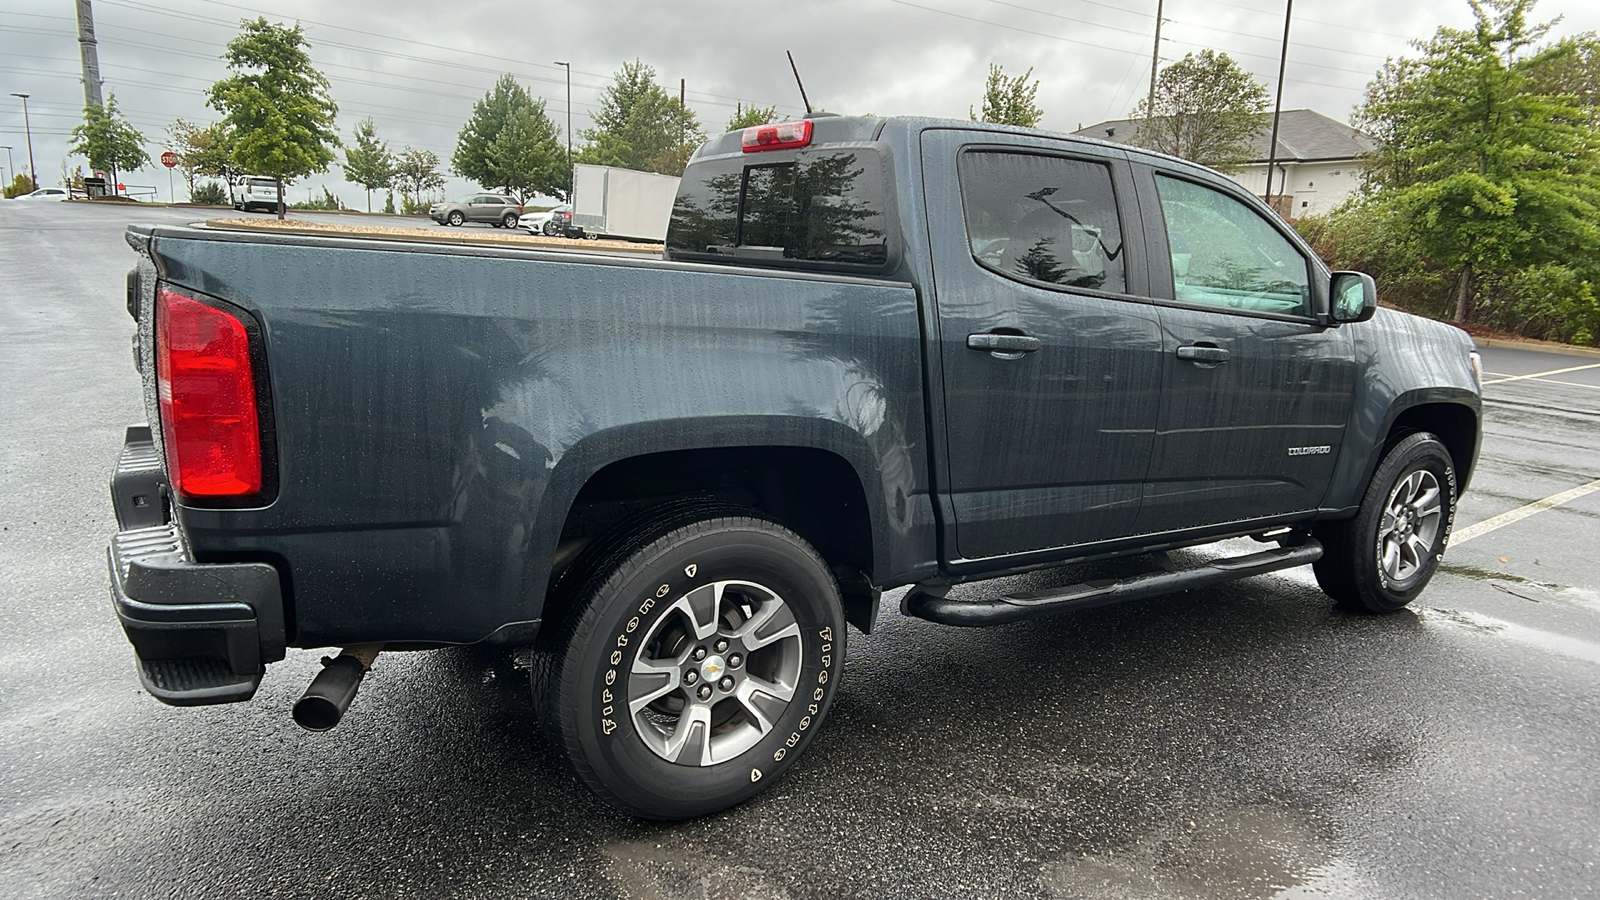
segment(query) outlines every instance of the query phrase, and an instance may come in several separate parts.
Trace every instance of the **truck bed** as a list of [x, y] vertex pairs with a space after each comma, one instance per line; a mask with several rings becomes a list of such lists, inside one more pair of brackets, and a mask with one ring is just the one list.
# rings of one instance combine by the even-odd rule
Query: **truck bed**
[[176, 511], [198, 561], [267, 560], [284, 569], [295, 647], [367, 642], [467, 643], [538, 620], [568, 509], [591, 475], [646, 448], [661, 454], [758, 443], [818, 450], [847, 461], [857, 471], [879, 536], [898, 518], [896, 551], [875, 561], [882, 574], [931, 558], [933, 520], [928, 495], [917, 292], [903, 282], [667, 261], [582, 241], [535, 240], [490, 233], [432, 241], [404, 229], [279, 226], [248, 219], [249, 227], [131, 227], [128, 241], [149, 256], [136, 283], [149, 421], [157, 421], [150, 334], [155, 283], [236, 307], [258, 322], [268, 380], [266, 450], [272, 459], [270, 497], [241, 509], [179, 504]]

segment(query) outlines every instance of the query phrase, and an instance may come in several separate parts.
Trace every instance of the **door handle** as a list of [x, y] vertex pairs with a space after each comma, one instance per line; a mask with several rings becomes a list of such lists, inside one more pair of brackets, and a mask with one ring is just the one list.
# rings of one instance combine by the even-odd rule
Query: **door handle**
[[1042, 345], [1038, 338], [1025, 335], [985, 333], [976, 333], [967, 335], [966, 346], [971, 349], [1001, 354], [1018, 354], [1007, 358], [1019, 358], [1020, 354], [1038, 351]]
[[1219, 363], [1226, 362], [1229, 358], [1230, 354], [1227, 349], [1212, 346], [1196, 345], [1179, 346], [1176, 351], [1178, 359], [1197, 362]]

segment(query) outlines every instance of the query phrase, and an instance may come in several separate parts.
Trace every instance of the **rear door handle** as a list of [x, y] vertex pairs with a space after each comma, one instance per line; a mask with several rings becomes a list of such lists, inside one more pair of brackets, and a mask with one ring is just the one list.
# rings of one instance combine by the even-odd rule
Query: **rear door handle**
[[970, 349], [992, 352], [998, 354], [1021, 354], [1039, 351], [1042, 345], [1038, 338], [1025, 335], [985, 333], [976, 333], [967, 335], [966, 346]]
[[1188, 361], [1218, 363], [1226, 362], [1229, 358], [1230, 354], [1227, 349], [1211, 346], [1195, 345], [1179, 346], [1176, 352], [1179, 359]]

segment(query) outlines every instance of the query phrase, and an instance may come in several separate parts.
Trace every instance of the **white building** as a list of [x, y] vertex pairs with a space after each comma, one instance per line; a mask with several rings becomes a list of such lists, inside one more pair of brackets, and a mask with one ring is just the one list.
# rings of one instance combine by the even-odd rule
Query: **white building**
[[[1273, 188], [1276, 209], [1292, 218], [1331, 212], [1359, 188], [1364, 157], [1374, 148], [1374, 141], [1367, 134], [1309, 109], [1283, 110], [1280, 116]], [[1265, 114], [1261, 131], [1254, 141], [1250, 161], [1228, 176], [1264, 199], [1271, 117]], [[1121, 143], [1131, 143], [1139, 127], [1138, 120], [1116, 120], [1102, 123], [1079, 130], [1074, 134]]]

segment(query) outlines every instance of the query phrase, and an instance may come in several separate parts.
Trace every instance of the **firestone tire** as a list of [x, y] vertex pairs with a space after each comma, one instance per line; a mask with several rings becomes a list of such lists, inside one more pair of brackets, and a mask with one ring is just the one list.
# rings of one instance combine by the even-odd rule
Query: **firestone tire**
[[1403, 438], [1388, 452], [1375, 471], [1355, 518], [1327, 525], [1316, 530], [1325, 547], [1324, 556], [1312, 566], [1320, 587], [1342, 607], [1356, 612], [1385, 613], [1405, 607], [1425, 589], [1443, 557], [1453, 525], [1458, 488], [1452, 459], [1443, 444], [1432, 434], [1420, 431]]
[[813, 548], [789, 529], [741, 511], [690, 507], [661, 517], [613, 543], [589, 563], [571, 595], [573, 603], [535, 674], [536, 701], [553, 744], [562, 749], [576, 774], [594, 793], [621, 811], [646, 819], [675, 820], [707, 815], [742, 802], [777, 781], [808, 746], [831, 708], [844, 663], [845, 627], [836, 580]]
[[463, 214], [458, 211], [450, 213], [447, 218], [449, 226], [458, 227], [464, 224], [465, 219]]

